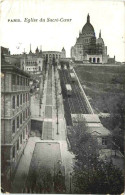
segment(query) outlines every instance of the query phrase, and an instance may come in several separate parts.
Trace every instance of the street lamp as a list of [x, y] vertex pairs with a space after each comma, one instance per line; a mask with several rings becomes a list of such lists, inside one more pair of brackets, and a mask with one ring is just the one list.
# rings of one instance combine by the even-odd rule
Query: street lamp
[[41, 102], [39, 98], [39, 116], [41, 116]]
[[70, 171], [70, 193], [72, 193], [72, 184], [71, 186], [72, 182], [72, 173]]

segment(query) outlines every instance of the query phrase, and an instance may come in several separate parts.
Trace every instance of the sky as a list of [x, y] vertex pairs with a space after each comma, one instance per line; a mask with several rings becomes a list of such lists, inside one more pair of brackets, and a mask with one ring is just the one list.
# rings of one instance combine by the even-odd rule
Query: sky
[[[70, 48], [74, 45], [79, 34], [86, 22], [88, 12], [90, 16], [90, 22], [93, 26], [95, 31], [96, 37], [98, 38], [100, 29], [101, 31], [102, 37], [107, 48], [108, 54], [112, 57], [116, 56], [116, 61], [125, 61], [125, 9], [124, 2], [116, 0], [112, 1], [101, 0], [95, 1], [97, 0], [1, 0], [0, 6], [0, 45], [9, 48], [12, 54], [21, 53], [25, 50], [28, 53], [31, 45], [33, 53], [38, 45], [39, 49], [41, 45], [43, 51], [60, 51], [63, 47], [66, 49], [66, 53], [67, 57], [70, 57]], [[47, 18], [56, 19], [71, 19], [71, 22], [47, 22]], [[37, 22], [24, 22], [25, 18], [32, 19], [37, 19]], [[7, 20], [20, 19], [21, 22], [11, 22]], [[42, 22], [39, 22], [41, 18]], [[45, 20], [45, 22], [42, 21]]]

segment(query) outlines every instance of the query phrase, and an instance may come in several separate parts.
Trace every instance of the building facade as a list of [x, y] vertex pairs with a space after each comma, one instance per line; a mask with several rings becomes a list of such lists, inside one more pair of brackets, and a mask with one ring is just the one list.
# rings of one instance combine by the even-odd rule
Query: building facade
[[51, 64], [54, 62], [58, 62], [57, 63], [59, 62], [61, 58], [66, 58], [66, 52], [64, 48], [64, 46], [61, 51], [62, 52], [58, 51], [43, 51], [43, 57], [44, 61], [45, 61]]
[[2, 170], [1, 168], [2, 174], [2, 187], [7, 190], [10, 186], [10, 181], [14, 173], [27, 142], [29, 136], [30, 130], [30, 125], [31, 121], [30, 116], [30, 96], [29, 89], [30, 91], [29, 84], [29, 74], [28, 74], [22, 70], [17, 67], [2, 60], [1, 71], [1, 158]]
[[43, 63], [42, 50], [40, 50], [39, 51], [38, 46], [36, 50], [34, 54], [33, 52], [32, 54], [31, 47], [30, 50], [29, 54], [26, 54], [25, 51], [21, 58], [21, 63], [20, 61], [21, 65], [21, 69], [23, 69], [23, 70], [33, 74], [36, 73], [40, 73], [42, 71]]
[[80, 61], [92, 63], [106, 63], [108, 62], [107, 47], [108, 46], [105, 46], [104, 42], [101, 36], [101, 32], [100, 30], [99, 37], [100, 38], [96, 38], [94, 29], [91, 23], [90, 22], [90, 18], [89, 13], [87, 17], [87, 21], [86, 23], [83, 27], [81, 33], [80, 31], [79, 36], [76, 40], [75, 46], [71, 47], [71, 57], [76, 61]]

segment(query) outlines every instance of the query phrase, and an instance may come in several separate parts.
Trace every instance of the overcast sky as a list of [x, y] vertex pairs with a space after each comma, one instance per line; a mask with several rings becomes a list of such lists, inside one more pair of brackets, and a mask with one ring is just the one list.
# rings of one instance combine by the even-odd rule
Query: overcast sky
[[[10, 48], [11, 53], [22, 53], [24, 50], [29, 53], [30, 44], [31, 42], [33, 52], [36, 48], [36, 47], [42, 45], [42, 50], [52, 50], [61, 51], [63, 46], [66, 50], [67, 57], [71, 56], [70, 55], [70, 49], [75, 43], [80, 31], [86, 22], [86, 18], [88, 13], [90, 14], [90, 21], [94, 28], [97, 38], [101, 28], [102, 36], [108, 49], [108, 53], [112, 58], [115, 54], [117, 61], [125, 61], [125, 52], [124, 48], [125, 40], [124, 34], [125, 30], [125, 9], [123, 1], [106, 1], [84, 0], [5, 0], [1, 0], [1, 5], [0, 40], [2, 46]], [[41, 18], [47, 20], [47, 18], [58, 19], [62, 18], [67, 19], [72, 19], [72, 22], [39, 22]], [[38, 19], [38, 22], [33, 22], [28, 23], [23, 21], [25, 18], [34, 19]], [[23, 22], [8, 22], [8, 19], [19, 19]]]

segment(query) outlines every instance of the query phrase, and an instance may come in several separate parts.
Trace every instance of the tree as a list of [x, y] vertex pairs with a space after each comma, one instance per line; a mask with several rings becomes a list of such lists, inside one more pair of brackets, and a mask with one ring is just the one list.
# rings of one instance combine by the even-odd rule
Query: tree
[[105, 162], [99, 159], [99, 146], [97, 140], [89, 133], [84, 121], [80, 122], [82, 120], [78, 119], [78, 121], [77, 125], [72, 128], [70, 134], [70, 140], [72, 151], [74, 152], [75, 156], [75, 161], [74, 170], [72, 178], [73, 186], [73, 190], [72, 188], [73, 193], [81, 194], [90, 193], [94, 194], [98, 193], [101, 194], [108, 193], [115, 194], [122, 193], [123, 191], [123, 175], [121, 171], [112, 164], [112, 162]]
[[98, 161], [96, 168], [96, 169], [94, 168], [90, 170], [88, 170], [85, 168], [81, 166], [75, 166], [74, 169], [73, 179], [74, 193], [83, 194], [87, 193], [98, 194], [96, 193], [103, 194], [119, 194], [123, 193], [124, 189], [124, 180], [122, 172], [111, 163], [113, 162], [108, 162]]

